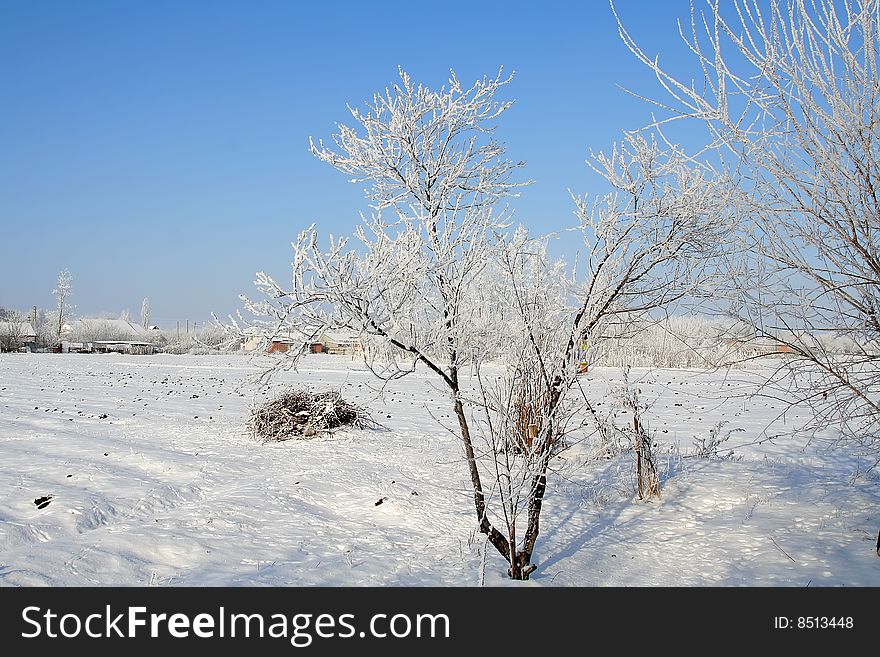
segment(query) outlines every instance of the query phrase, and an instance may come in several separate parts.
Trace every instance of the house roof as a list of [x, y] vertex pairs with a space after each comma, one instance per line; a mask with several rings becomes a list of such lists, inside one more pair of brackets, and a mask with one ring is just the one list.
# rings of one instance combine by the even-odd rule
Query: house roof
[[341, 330], [326, 330], [321, 336], [320, 341], [328, 340], [338, 344], [352, 344], [360, 341], [360, 335], [351, 331]]
[[75, 330], [87, 327], [100, 327], [110, 329], [117, 332], [140, 336], [149, 334], [149, 332], [140, 325], [130, 321], [121, 319], [81, 318], [66, 323], [62, 328], [62, 332]]
[[[4, 321], [0, 321], [0, 335], [10, 335], [15, 332], [23, 338], [28, 337], [36, 337], [36, 332], [29, 321], [16, 322]], [[18, 327], [13, 328], [13, 324], [18, 324]]]
[[305, 340], [305, 334], [298, 330], [285, 327], [278, 328], [268, 326], [252, 325], [244, 328], [241, 332], [242, 335], [252, 338], [264, 338], [276, 341], [287, 340], [299, 342]]

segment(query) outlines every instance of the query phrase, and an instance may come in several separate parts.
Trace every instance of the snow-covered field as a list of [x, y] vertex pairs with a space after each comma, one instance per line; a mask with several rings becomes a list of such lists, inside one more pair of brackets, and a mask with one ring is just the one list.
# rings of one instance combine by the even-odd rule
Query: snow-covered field
[[[266, 393], [242, 384], [258, 367], [243, 357], [30, 354], [0, 356], [0, 585], [479, 585], [484, 539], [476, 533], [470, 493], [458, 443], [440, 423], [449, 420], [449, 403], [427, 375], [418, 373], [378, 390], [376, 379], [357, 362], [344, 357], [310, 355], [299, 372], [286, 372], [275, 384], [340, 389], [346, 398], [370, 406], [385, 430], [349, 430], [311, 440], [262, 444], [243, 428], [249, 407]], [[630, 456], [598, 461], [587, 444], [572, 447], [554, 464], [536, 554], [539, 569], [525, 586], [679, 585], [879, 586], [880, 566], [874, 547], [880, 523], [880, 488], [877, 476], [852, 476], [865, 465], [841, 451], [825, 452], [824, 445], [786, 436], [806, 415], [763, 398], [748, 398], [760, 379], [760, 372], [709, 373], [681, 370], [638, 371], [643, 397], [654, 404], [647, 414], [663, 445], [679, 444], [682, 456], [665, 455], [662, 499], [647, 503], [633, 500]], [[742, 430], [730, 439], [736, 459], [687, 458], [694, 437], [722, 420]], [[618, 371], [597, 369], [585, 377], [585, 388], [601, 400]], [[485, 584], [510, 585], [502, 559], [492, 550], [485, 561]]]

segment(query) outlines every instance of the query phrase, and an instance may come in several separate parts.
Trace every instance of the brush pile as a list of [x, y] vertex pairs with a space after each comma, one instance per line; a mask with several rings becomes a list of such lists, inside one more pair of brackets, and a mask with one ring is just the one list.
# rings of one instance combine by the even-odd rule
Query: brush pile
[[252, 410], [248, 426], [255, 436], [265, 441], [280, 441], [309, 438], [321, 433], [330, 433], [333, 429], [350, 426], [361, 429], [374, 428], [378, 426], [365, 409], [343, 399], [338, 391], [313, 392], [297, 389], [291, 389], [284, 392], [279, 396]]

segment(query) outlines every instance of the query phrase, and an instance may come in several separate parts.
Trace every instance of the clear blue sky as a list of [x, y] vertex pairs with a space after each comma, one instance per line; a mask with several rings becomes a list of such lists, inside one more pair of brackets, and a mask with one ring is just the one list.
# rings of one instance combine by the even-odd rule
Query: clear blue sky
[[[509, 94], [518, 101], [498, 126], [511, 158], [528, 161], [524, 175], [537, 180], [516, 203], [518, 218], [535, 231], [556, 230], [572, 220], [569, 192], [599, 191], [599, 182], [583, 163], [591, 149], [607, 148], [623, 130], [645, 124], [651, 108], [617, 88], [619, 84], [658, 96], [656, 84], [620, 43], [609, 5], [603, 0], [560, 2], [329, 2], [259, 1], [0, 1], [0, 306], [22, 310], [55, 305], [50, 292], [61, 268], [73, 272], [76, 313], [82, 316], [128, 309], [137, 317], [143, 297], [150, 297], [155, 321], [169, 327], [177, 320], [205, 321], [213, 310], [222, 316], [240, 306], [237, 294], [253, 292], [254, 271], [264, 270], [284, 280], [293, 236], [312, 221], [333, 234], [349, 233], [365, 203], [360, 189], [307, 153], [308, 136], [329, 138], [337, 122], [347, 119], [346, 104], [358, 105], [395, 78], [400, 64], [419, 82], [439, 86], [453, 67], [464, 82], [495, 72], [500, 65], [518, 73]], [[617, 0], [623, 20], [649, 51], [674, 59], [682, 57], [675, 20], [688, 14], [687, 0]]]

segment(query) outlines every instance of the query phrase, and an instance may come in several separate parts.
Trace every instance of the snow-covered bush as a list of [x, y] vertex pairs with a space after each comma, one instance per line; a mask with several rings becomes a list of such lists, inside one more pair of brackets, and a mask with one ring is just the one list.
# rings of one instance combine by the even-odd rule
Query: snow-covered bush
[[614, 391], [618, 405], [631, 416], [631, 425], [622, 429], [622, 433], [629, 437], [636, 460], [636, 485], [638, 498], [649, 500], [660, 495], [660, 480], [657, 462], [657, 453], [659, 449], [655, 434], [650, 428], [646, 413], [650, 406], [643, 398], [638, 385], [629, 382], [629, 368], [624, 368], [624, 384]]

